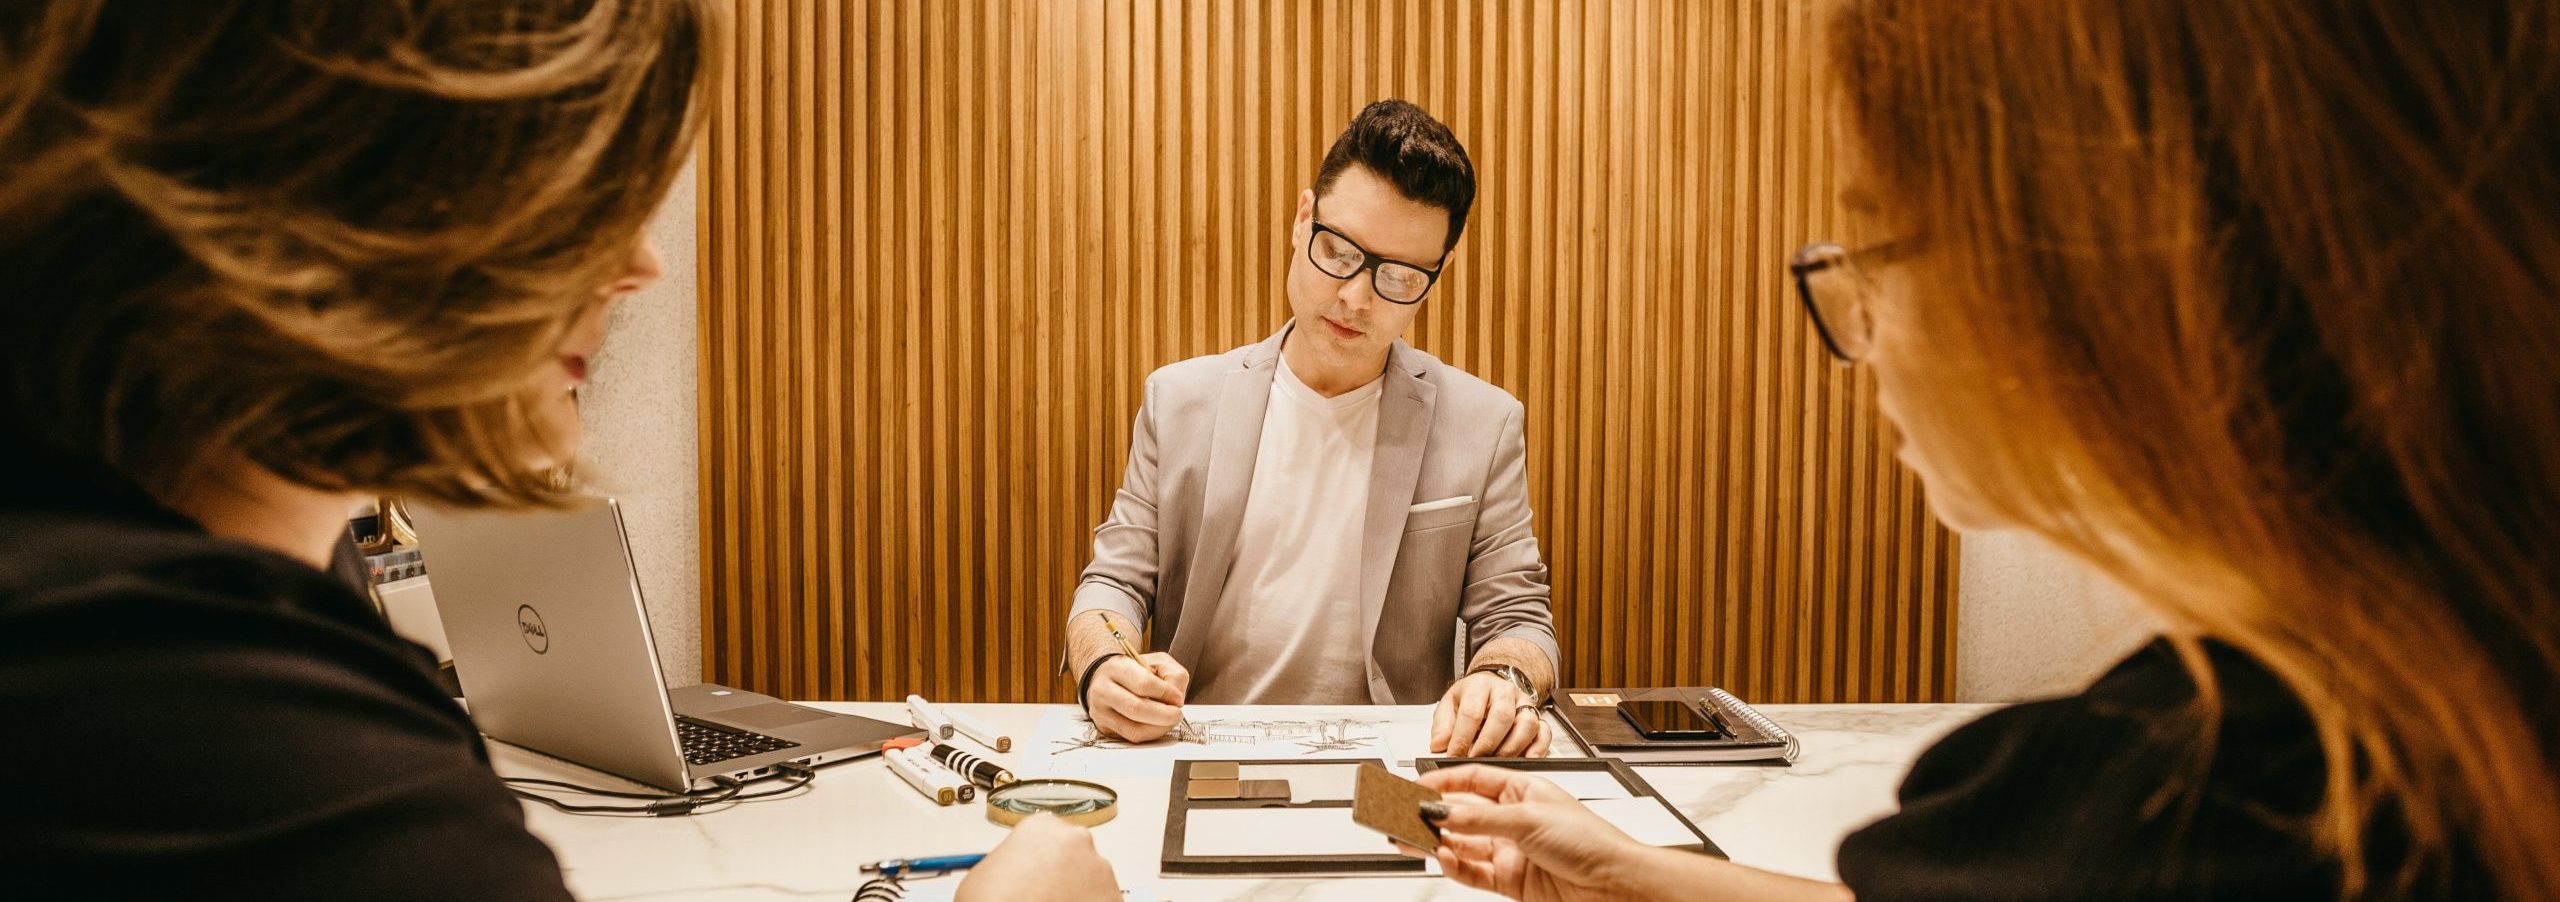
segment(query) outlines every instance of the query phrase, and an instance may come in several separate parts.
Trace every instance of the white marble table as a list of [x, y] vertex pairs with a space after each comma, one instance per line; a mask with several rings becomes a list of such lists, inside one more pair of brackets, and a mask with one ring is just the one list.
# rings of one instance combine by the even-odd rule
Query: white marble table
[[[527, 802], [529, 825], [558, 853], [573, 891], [588, 900], [731, 900], [846, 899], [864, 881], [856, 866], [878, 859], [984, 851], [1003, 839], [1005, 829], [984, 820], [982, 805], [937, 807], [914, 793], [875, 758], [825, 768], [806, 794], [682, 818], [576, 818]], [[1832, 879], [1836, 845], [1844, 835], [1892, 810], [1892, 790], [1912, 760], [1935, 739], [1994, 706], [1950, 705], [1769, 705], [1761, 709], [1800, 737], [1804, 747], [1794, 767], [1643, 767], [1638, 771], [1738, 862], [1812, 878]], [[1169, 773], [1139, 778], [1095, 778], [1121, 793], [1119, 816], [1094, 830], [1096, 843], [1134, 898], [1172, 900], [1255, 899], [1489, 899], [1436, 876], [1333, 879], [1213, 879], [1158, 876]], [[506, 746], [492, 747], [499, 771], [512, 776], [547, 776], [615, 786], [610, 778]], [[953, 705], [1017, 737], [1027, 736], [1047, 705]], [[904, 722], [904, 707], [894, 703], [812, 703], [819, 707]], [[1558, 754], [1575, 754], [1571, 740], [1559, 738]]]

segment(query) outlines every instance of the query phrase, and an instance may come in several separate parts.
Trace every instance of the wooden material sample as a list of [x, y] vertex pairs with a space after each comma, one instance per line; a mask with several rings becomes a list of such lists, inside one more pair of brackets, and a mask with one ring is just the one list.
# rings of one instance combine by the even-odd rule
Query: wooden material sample
[[1373, 763], [1363, 763], [1358, 773], [1352, 817], [1354, 822], [1374, 829], [1410, 846], [1426, 851], [1437, 850], [1438, 830], [1420, 818], [1419, 806], [1423, 801], [1439, 801], [1441, 794], [1418, 783], [1395, 775]]

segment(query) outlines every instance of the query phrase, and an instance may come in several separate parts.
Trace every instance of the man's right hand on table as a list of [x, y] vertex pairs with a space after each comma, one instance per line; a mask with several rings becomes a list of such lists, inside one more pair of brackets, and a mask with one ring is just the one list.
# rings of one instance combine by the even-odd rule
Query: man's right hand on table
[[1131, 742], [1146, 742], [1166, 735], [1180, 723], [1190, 677], [1189, 671], [1167, 653], [1153, 652], [1134, 660], [1124, 655], [1115, 655], [1098, 666], [1086, 694], [1088, 716], [1099, 728]]

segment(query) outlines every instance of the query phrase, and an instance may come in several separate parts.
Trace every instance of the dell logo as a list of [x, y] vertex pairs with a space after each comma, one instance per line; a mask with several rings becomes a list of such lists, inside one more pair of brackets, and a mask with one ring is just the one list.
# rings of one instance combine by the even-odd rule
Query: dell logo
[[530, 649], [539, 654], [546, 653], [549, 643], [543, 620], [537, 611], [529, 605], [520, 605], [518, 612], [518, 623], [522, 637]]

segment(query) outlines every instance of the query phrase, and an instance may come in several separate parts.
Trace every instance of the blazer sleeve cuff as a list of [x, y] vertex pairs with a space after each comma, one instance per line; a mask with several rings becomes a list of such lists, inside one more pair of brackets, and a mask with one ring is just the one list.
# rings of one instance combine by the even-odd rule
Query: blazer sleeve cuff
[[[1088, 580], [1077, 587], [1068, 616], [1070, 624], [1077, 617], [1088, 616], [1091, 611], [1107, 611], [1123, 623], [1142, 628], [1147, 622], [1143, 606], [1138, 598], [1124, 589], [1104, 581]], [[1070, 669], [1069, 652], [1063, 641], [1058, 654], [1058, 673], [1065, 674]]]

